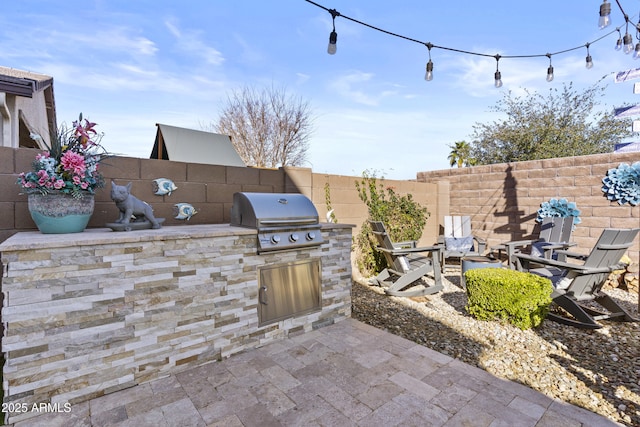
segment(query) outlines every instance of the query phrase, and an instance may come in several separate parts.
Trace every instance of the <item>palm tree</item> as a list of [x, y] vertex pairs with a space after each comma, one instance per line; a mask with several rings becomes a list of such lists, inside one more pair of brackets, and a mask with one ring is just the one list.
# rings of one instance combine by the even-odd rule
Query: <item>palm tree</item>
[[452, 149], [448, 157], [451, 167], [457, 164], [458, 168], [465, 166], [472, 166], [475, 164], [475, 160], [470, 157], [471, 147], [468, 142], [464, 141], [459, 141], [454, 143], [454, 145], [448, 145]]

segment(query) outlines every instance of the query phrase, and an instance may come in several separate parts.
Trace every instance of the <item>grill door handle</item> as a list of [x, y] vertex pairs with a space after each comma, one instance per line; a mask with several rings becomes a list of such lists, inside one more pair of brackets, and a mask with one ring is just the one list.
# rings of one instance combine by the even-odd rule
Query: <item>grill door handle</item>
[[260, 220], [260, 223], [266, 225], [277, 225], [284, 224], [282, 225], [311, 224], [316, 224], [318, 219], [312, 218], [299, 218], [297, 219], [288, 219], [266, 220]]
[[259, 292], [259, 303], [263, 304], [264, 305], [268, 305], [267, 296], [267, 290], [268, 290], [266, 286], [261, 286]]

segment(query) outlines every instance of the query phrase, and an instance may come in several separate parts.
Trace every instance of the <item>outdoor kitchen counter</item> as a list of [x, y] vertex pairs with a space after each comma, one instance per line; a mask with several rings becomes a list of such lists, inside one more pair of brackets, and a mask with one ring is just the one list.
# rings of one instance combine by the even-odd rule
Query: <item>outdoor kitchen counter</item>
[[[88, 245], [170, 240], [211, 237], [256, 235], [258, 230], [242, 227], [232, 226], [228, 224], [208, 224], [204, 225], [167, 226], [156, 230], [152, 229], [123, 232], [115, 232], [108, 228], [98, 228], [86, 229], [83, 233], [60, 234], [43, 234], [37, 231], [31, 232], [20, 232], [0, 243], [0, 253], [8, 251], [18, 251], [42, 248], [44, 246], [51, 248], [64, 247], [71, 245]], [[321, 223], [322, 231], [328, 230], [353, 229], [356, 225], [348, 224]]]
[[[322, 224], [321, 231], [324, 242], [319, 246], [265, 254], [257, 254], [257, 230], [224, 224], [168, 226], [160, 229], [117, 232], [106, 229], [89, 229], [81, 233], [49, 235], [36, 232], [20, 232], [1, 243], [3, 308], [4, 402], [18, 409], [46, 403], [62, 407], [158, 378], [192, 366], [227, 357], [241, 351], [337, 322], [351, 315], [351, 269], [350, 254], [353, 226], [346, 224]], [[320, 309], [260, 326], [258, 316], [258, 270], [272, 265], [304, 262], [310, 260], [321, 260], [321, 304]], [[38, 414], [17, 412], [9, 413], [8, 423], [12, 423]]]

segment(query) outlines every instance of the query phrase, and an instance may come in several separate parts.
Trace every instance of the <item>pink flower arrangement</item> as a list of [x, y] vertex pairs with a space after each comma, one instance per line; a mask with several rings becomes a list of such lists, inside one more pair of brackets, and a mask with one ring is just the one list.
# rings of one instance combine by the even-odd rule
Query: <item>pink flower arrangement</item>
[[[94, 194], [96, 188], [104, 187], [104, 180], [98, 169], [100, 161], [105, 158], [107, 153], [100, 144], [102, 136], [97, 133], [94, 128], [97, 124], [84, 119], [80, 113], [79, 120], [73, 122], [73, 127], [69, 129], [63, 125], [53, 137], [50, 149], [37, 155], [33, 164], [33, 170], [19, 175], [17, 182], [27, 194], [38, 192], [44, 194], [55, 191], [80, 197], [82, 190]], [[31, 135], [32, 139], [41, 140], [41, 135]]]

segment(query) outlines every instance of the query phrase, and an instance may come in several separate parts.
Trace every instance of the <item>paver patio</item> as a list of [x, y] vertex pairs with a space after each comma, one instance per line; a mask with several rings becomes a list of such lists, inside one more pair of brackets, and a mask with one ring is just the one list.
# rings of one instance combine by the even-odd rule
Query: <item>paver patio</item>
[[497, 378], [482, 370], [351, 318], [338, 323], [236, 355], [222, 361], [209, 363], [167, 377], [74, 405], [70, 413], [50, 413], [16, 423], [15, 427], [40, 426], [170, 426], [395, 426], [565, 426], [614, 426], [618, 424], [599, 415], [548, 397], [523, 385]]

